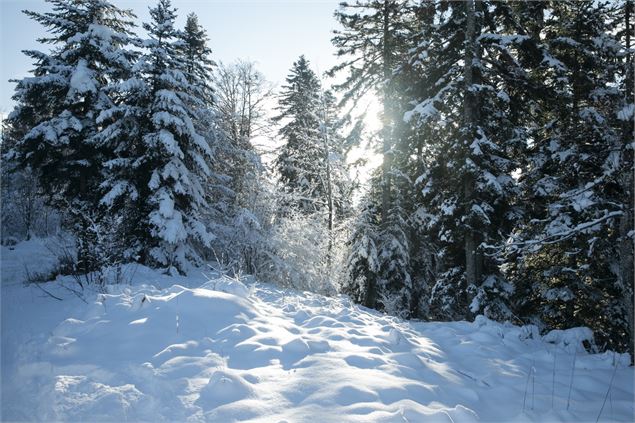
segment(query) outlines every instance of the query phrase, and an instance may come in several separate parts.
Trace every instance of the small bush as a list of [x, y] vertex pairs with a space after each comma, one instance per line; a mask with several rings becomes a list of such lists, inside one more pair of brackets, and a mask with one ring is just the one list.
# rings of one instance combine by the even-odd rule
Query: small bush
[[2, 245], [5, 246], [12, 247], [16, 246], [18, 242], [17, 238], [16, 238], [12, 236], [8, 236], [2, 239]]

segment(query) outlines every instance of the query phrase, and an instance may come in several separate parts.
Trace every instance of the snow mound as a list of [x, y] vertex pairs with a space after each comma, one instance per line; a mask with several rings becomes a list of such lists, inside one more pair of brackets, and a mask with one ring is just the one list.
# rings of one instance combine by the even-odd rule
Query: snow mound
[[570, 353], [581, 352], [585, 352], [584, 342], [586, 342], [590, 345], [594, 345], [594, 339], [592, 330], [586, 327], [580, 327], [563, 330], [553, 330], [549, 332], [542, 338], [544, 342], [557, 345]]
[[83, 421], [89, 416], [92, 421], [119, 421], [152, 419], [153, 414], [153, 399], [142, 393], [133, 384], [126, 384], [119, 386], [112, 386], [92, 381], [88, 377], [78, 376], [57, 376], [55, 384], [54, 395], [55, 406], [51, 418], [57, 420]]
[[238, 280], [225, 277], [220, 278], [215, 280], [211, 280], [200, 287], [218, 291], [223, 292], [234, 295], [240, 297], [245, 298], [249, 297], [250, 293], [250, 289], [244, 284]]
[[229, 373], [226, 371], [219, 370], [214, 372], [208, 383], [201, 389], [198, 402], [204, 409], [212, 409], [221, 405], [245, 399], [253, 395], [253, 391], [247, 382], [238, 375]]

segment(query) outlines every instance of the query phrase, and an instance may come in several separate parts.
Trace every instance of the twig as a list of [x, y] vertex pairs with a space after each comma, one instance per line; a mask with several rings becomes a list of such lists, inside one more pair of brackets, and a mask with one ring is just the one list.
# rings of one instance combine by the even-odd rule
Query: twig
[[554, 360], [552, 374], [552, 402], [551, 406], [553, 411], [554, 406], [555, 386], [556, 363], [557, 356], [557, 352], [554, 347], [554, 355], [553, 353]]
[[37, 282], [33, 284], [37, 286], [37, 287], [49, 296], [57, 300], [62, 301], [63, 299], [56, 296], [51, 293], [40, 286], [40, 283], [37, 283]]
[[567, 403], [567, 410], [569, 410], [571, 396], [573, 383], [575, 370], [575, 366], [577, 354], [577, 351], [574, 351], [574, 357], [572, 367], [570, 382]]
[[607, 392], [605, 395], [602, 406], [596, 420], [596, 423], [598, 423], [606, 403], [608, 397], [611, 390], [613, 381], [617, 370], [617, 363], [615, 363], [614, 369], [611, 378]]
[[534, 410], [535, 392], [535, 378], [536, 370], [534, 364], [535, 366], [535, 360], [532, 366], [533, 373], [532, 378], [532, 402], [531, 409]]
[[79, 292], [63, 284], [60, 284], [61, 286], [71, 292], [75, 295], [81, 300], [85, 303], [88, 304], [88, 303]]
[[533, 361], [531, 366], [529, 370], [524, 393], [523, 404], [523, 412], [525, 412], [526, 407], [526, 403], [528, 388], [531, 376], [533, 372]]

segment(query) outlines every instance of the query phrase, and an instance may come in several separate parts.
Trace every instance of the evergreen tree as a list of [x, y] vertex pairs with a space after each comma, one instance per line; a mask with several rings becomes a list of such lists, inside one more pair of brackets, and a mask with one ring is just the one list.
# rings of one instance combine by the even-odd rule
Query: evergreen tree
[[111, 85], [127, 77], [131, 69], [134, 55], [127, 47], [132, 26], [132, 12], [121, 10], [104, 0], [93, 0], [82, 2], [66, 0], [51, 0], [53, 11], [42, 13], [24, 11], [28, 16], [45, 26], [52, 36], [39, 40], [54, 46], [49, 53], [34, 51], [24, 52], [36, 62], [33, 76], [18, 81], [14, 98], [17, 105], [9, 119], [12, 135], [17, 141], [12, 155], [21, 167], [32, 167], [38, 177], [39, 183], [48, 194], [49, 203], [57, 209], [69, 211], [70, 225], [77, 235], [79, 263], [81, 270], [90, 270], [97, 265], [95, 257], [91, 257], [91, 250], [95, 240], [91, 229], [100, 218], [98, 210], [99, 188], [102, 181], [102, 163], [108, 155], [96, 140], [100, 128], [97, 120], [100, 113], [111, 107], [116, 100], [108, 90]]
[[391, 183], [393, 152], [395, 141], [393, 131], [395, 123], [400, 120], [396, 112], [398, 89], [394, 82], [393, 71], [402, 60], [409, 47], [407, 43], [413, 25], [412, 5], [410, 1], [383, 0], [357, 0], [353, 3], [343, 2], [335, 13], [336, 19], [344, 29], [336, 31], [332, 43], [337, 49], [337, 55], [343, 59], [341, 63], [332, 68], [328, 74], [332, 76], [345, 70], [347, 75], [343, 83], [336, 85], [336, 89], [344, 91], [343, 102], [353, 101], [354, 104], [368, 92], [376, 94], [380, 99], [383, 107], [382, 116], [383, 127], [381, 131], [383, 160], [382, 169], [382, 220], [386, 222], [388, 211], [391, 206]]
[[378, 300], [377, 286], [379, 266], [378, 250], [379, 238], [378, 229], [380, 217], [380, 205], [373, 199], [372, 192], [367, 194], [362, 203], [354, 222], [349, 243], [349, 251], [346, 263], [346, 276], [340, 290], [348, 295], [356, 302], [360, 303], [367, 307], [378, 308], [377, 298]]
[[[411, 80], [401, 77], [398, 70], [407, 59], [417, 24], [414, 2], [382, 1], [357, 1], [353, 3], [343, 3], [336, 13], [336, 17], [345, 29], [338, 31], [332, 41], [343, 61], [330, 71], [331, 76], [341, 71], [347, 71], [346, 81], [335, 87], [345, 92], [343, 100], [355, 103], [368, 92], [374, 93], [382, 103], [381, 151], [383, 158], [380, 179], [373, 181], [375, 190], [381, 190], [381, 216], [372, 229], [378, 237], [379, 252], [377, 266], [379, 270], [374, 274], [375, 280], [366, 280], [377, 297], [373, 305], [404, 316], [417, 314], [418, 304], [425, 282], [419, 277], [412, 277], [413, 264], [419, 265], [420, 260], [413, 262], [411, 255], [413, 251], [419, 252], [419, 244], [413, 242], [412, 226], [408, 223], [412, 214], [411, 179], [407, 169], [411, 164], [409, 148], [401, 117], [407, 105], [403, 89], [411, 84]], [[404, 310], [397, 310], [396, 304], [403, 306]]]
[[319, 114], [320, 108], [320, 83], [305, 57], [301, 56], [293, 65], [279, 98], [279, 114], [273, 119], [283, 124], [279, 132], [284, 141], [276, 162], [276, 167], [284, 190], [291, 198], [285, 206], [300, 210], [306, 213], [313, 213], [323, 208], [325, 192], [321, 182], [320, 165], [323, 161]]
[[348, 208], [351, 191], [345, 157], [355, 137], [353, 132], [346, 137], [343, 133], [346, 120], [340, 118], [334, 96], [328, 91], [323, 91], [320, 82], [315, 74], [309, 67], [309, 62], [302, 56], [294, 64], [280, 97], [279, 115], [273, 119], [284, 124], [278, 133], [285, 140], [275, 164], [285, 191], [289, 197], [286, 206], [308, 213], [326, 211], [331, 231], [336, 214], [342, 214]]
[[301, 56], [298, 61], [294, 63], [280, 97], [278, 109], [281, 113], [273, 119], [283, 124], [278, 134], [285, 140], [275, 164], [282, 187], [281, 209], [279, 213], [281, 227], [306, 224], [315, 225], [314, 233], [324, 234], [326, 238], [319, 243], [325, 247], [319, 254], [325, 258], [323, 265], [329, 285], [334, 277], [334, 265], [339, 259], [340, 255], [336, 253], [336, 239], [339, 235], [343, 219], [350, 211], [351, 187], [346, 160], [346, 154], [356, 137], [358, 125], [354, 125], [350, 134], [344, 136], [344, 128], [348, 121], [340, 117], [334, 96], [328, 91], [323, 91], [320, 82], [305, 58]]
[[213, 67], [217, 65], [210, 57], [212, 52], [208, 45], [208, 37], [206, 32], [203, 27], [199, 24], [197, 15], [194, 13], [189, 13], [187, 18], [184, 30], [179, 32], [178, 36], [181, 41], [178, 46], [179, 52], [179, 56], [183, 59], [181, 64], [185, 76], [192, 89], [198, 89], [197, 96], [203, 99], [207, 105], [212, 104], [213, 100], [213, 90], [211, 86]]
[[[588, 326], [593, 328], [598, 345], [623, 350], [632, 342], [632, 214], [632, 83], [624, 85], [632, 71], [632, 60], [620, 40], [615, 38], [619, 21], [611, 19], [615, 6], [608, 2], [564, 1], [550, 3], [542, 34], [544, 39], [543, 49], [550, 58], [533, 71], [540, 76], [550, 93], [550, 100], [542, 105], [528, 154], [528, 161], [521, 178], [524, 202], [530, 219], [517, 227], [513, 238], [508, 244], [508, 251], [517, 253], [518, 265], [510, 268], [510, 275], [517, 288], [518, 312], [522, 317], [550, 327]], [[629, 12], [625, 4], [617, 11], [622, 17]]]
[[536, 60], [536, 40], [527, 32], [518, 7], [507, 2], [461, 2], [425, 2], [418, 13], [423, 23], [417, 47], [410, 61], [401, 71], [406, 79], [415, 73], [419, 82], [409, 94], [417, 105], [406, 114], [406, 120], [412, 122], [420, 136], [407, 150], [415, 152], [422, 164], [419, 175], [413, 175], [421, 194], [416, 216], [428, 236], [423, 238], [436, 241], [438, 273], [431, 295], [431, 313], [438, 318], [465, 318], [478, 311], [495, 318], [508, 318], [512, 316], [508, 305], [511, 288], [500, 276], [498, 262], [485, 253], [483, 246], [500, 242], [510, 230], [519, 213], [513, 202], [517, 194], [517, 187], [511, 173], [519, 167], [519, 155], [527, 138], [526, 111], [535, 101], [528, 95], [536, 84], [524, 70]]
[[151, 210], [148, 216], [151, 237], [149, 256], [159, 264], [170, 267], [174, 266], [180, 271], [184, 271], [188, 261], [198, 262], [201, 258], [196, 246], [209, 246], [213, 238], [202, 219], [202, 213], [208, 206], [204, 184], [211, 174], [209, 163], [213, 156], [209, 143], [195, 128], [197, 108], [204, 107], [204, 101], [196, 93], [184, 74], [184, 66], [176, 41], [177, 33], [174, 27], [175, 11], [168, 0], [160, 0], [156, 7], [150, 10], [152, 21], [144, 26], [151, 38], [145, 42], [148, 52], [141, 60], [141, 70], [150, 87], [150, 101], [147, 119], [148, 131], [143, 134], [143, 142], [147, 149], [147, 162], [152, 169], [146, 186], [150, 189], [148, 200]]
[[390, 314], [406, 318], [411, 316], [414, 304], [414, 291], [413, 280], [411, 276], [410, 245], [408, 237], [409, 225], [402, 205], [401, 194], [395, 186], [394, 199], [388, 214], [386, 223], [382, 226], [382, 230], [379, 234], [378, 273], [377, 290], [381, 308]]
[[122, 103], [104, 114], [105, 134], [104, 143], [116, 143], [117, 156], [107, 164], [110, 170], [108, 184], [110, 189], [102, 201], [112, 206], [123, 200], [130, 206], [130, 217], [140, 246], [140, 259], [145, 262], [166, 267], [171, 271], [185, 272], [189, 262], [200, 263], [201, 248], [209, 247], [214, 237], [209, 231], [202, 214], [208, 209], [207, 182], [212, 175], [210, 167], [213, 157], [212, 143], [213, 129], [207, 130], [202, 121], [207, 105], [204, 93], [205, 76], [196, 69], [188, 74], [187, 61], [182, 52], [187, 52], [174, 25], [176, 13], [169, 0], [160, 0], [156, 7], [150, 9], [151, 21], [143, 25], [150, 37], [141, 43], [145, 50], [137, 63], [135, 76], [116, 87], [123, 99]]

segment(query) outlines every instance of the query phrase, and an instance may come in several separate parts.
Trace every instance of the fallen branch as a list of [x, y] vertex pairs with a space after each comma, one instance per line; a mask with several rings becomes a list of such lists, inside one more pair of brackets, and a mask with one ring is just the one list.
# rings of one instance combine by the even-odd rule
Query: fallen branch
[[41, 286], [40, 287], [40, 283], [34, 283], [34, 285], [38, 287], [38, 288], [49, 296], [57, 300], [62, 301], [63, 299], [54, 295], [48, 291], [46, 290]]

